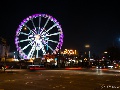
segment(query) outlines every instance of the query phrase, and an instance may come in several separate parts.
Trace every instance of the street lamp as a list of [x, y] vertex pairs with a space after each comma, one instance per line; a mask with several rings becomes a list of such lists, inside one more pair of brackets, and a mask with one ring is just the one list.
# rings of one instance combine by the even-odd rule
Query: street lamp
[[[90, 48], [90, 46], [91, 45], [87, 44], [86, 43], [85, 48]], [[90, 57], [90, 53], [91, 55], [90, 51], [90, 49], [88, 53], [89, 53], [89, 59]]]

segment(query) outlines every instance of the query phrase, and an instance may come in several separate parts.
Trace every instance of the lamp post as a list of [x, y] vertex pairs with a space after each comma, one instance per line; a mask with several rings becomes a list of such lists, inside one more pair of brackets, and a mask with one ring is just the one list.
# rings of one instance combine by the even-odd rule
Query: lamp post
[[[85, 48], [90, 48], [90, 46], [91, 45], [87, 44], [86, 43]], [[89, 53], [89, 59], [91, 57], [91, 53], [89, 49], [88, 55]]]
[[[87, 66], [89, 67], [90, 66], [90, 62], [91, 54], [90, 50], [88, 50], [88, 62], [87, 60], [88, 64]], [[90, 48], [90, 46], [91, 45], [87, 44], [86, 43], [85, 48]]]

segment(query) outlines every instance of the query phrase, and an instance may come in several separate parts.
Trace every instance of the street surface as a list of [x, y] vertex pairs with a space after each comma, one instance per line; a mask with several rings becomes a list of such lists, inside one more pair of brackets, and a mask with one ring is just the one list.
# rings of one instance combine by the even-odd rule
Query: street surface
[[40, 70], [32, 71], [24, 69], [9, 69], [5, 71], [5, 73], [2, 71], [0, 71], [0, 90], [120, 90], [120, 70], [116, 70], [110, 69], [111, 70], [105, 69], [90, 69], [68, 70]]

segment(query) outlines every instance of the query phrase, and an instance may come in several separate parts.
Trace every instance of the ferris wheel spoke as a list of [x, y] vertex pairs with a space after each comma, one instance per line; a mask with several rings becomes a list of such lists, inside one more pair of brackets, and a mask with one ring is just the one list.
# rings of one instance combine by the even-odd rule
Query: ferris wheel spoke
[[22, 32], [20, 32], [20, 34], [26, 35], [30, 35], [29, 34]]
[[42, 50], [42, 51], [45, 56], [46, 52], [44, 48], [44, 47], [43, 45]]
[[24, 50], [29, 46], [33, 43], [32, 42], [28, 44], [28, 45], [21, 49]]
[[44, 26], [44, 29], [48, 23], [49, 19], [50, 18], [48, 18]]
[[34, 34], [36, 34], [36, 32], [31, 29], [25, 24], [25, 26], [30, 30], [30, 34], [32, 32]]
[[58, 41], [48, 40], [48, 41], [56, 43], [58, 43]]
[[31, 49], [28, 55], [28, 57], [32, 58], [33, 54], [35, 50], [35, 42]]
[[31, 29], [25, 24], [24, 26], [28, 28], [30, 31]]
[[32, 18], [31, 20], [34, 28], [36, 29], [35, 25]]
[[45, 31], [47, 32], [54, 28], [54, 27], [58, 25], [58, 23], [57, 25], [56, 23], [47, 30]]
[[36, 58], [38, 58], [38, 49], [36, 53]]
[[41, 18], [41, 17], [39, 17], [39, 28], [40, 30]]
[[45, 40], [48, 40], [50, 38], [46, 37]]
[[51, 46], [49, 46], [47, 47], [51, 49], [50, 50], [54, 51]]
[[32, 39], [26, 39], [24, 40], [20, 40], [20, 42], [29, 41]]
[[56, 32], [58, 33], [55, 33], [47, 35], [46, 36], [58, 35], [60, 34], [60, 32]]
[[42, 43], [41, 46], [39, 49], [36, 49], [37, 53], [36, 51], [36, 58], [38, 58], [39, 52], [39, 50], [42, 50], [43, 54], [46, 54], [46, 52], [44, 48], [44, 45]]
[[40, 36], [41, 35], [45, 32], [42, 31], [44, 30], [43, 28], [40, 32]]

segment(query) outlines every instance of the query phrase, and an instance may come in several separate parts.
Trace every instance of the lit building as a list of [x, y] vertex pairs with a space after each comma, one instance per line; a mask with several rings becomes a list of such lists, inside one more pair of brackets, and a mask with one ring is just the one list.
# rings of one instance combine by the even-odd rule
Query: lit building
[[77, 51], [72, 49], [66, 49], [62, 52], [61, 53], [62, 58], [61, 59], [62, 61], [65, 65], [65, 67], [69, 67], [70, 66], [71, 67], [78, 66], [78, 62], [79, 60]]
[[76, 55], [76, 53], [77, 55], [76, 50], [68, 49], [66, 49], [62, 52], [60, 53], [63, 54]]

